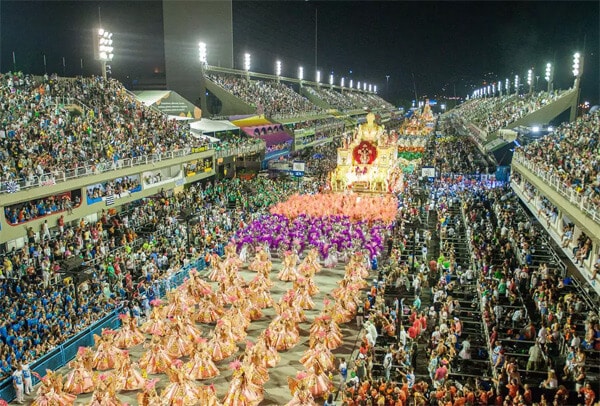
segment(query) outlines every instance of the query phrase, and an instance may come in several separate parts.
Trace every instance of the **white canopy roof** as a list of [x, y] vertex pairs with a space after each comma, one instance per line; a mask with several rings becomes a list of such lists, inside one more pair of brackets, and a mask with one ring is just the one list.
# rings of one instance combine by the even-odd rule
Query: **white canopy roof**
[[238, 130], [239, 128], [227, 120], [213, 120], [202, 118], [201, 120], [190, 123], [190, 127], [195, 130], [199, 131], [203, 133], [212, 133], [222, 131], [234, 130]]

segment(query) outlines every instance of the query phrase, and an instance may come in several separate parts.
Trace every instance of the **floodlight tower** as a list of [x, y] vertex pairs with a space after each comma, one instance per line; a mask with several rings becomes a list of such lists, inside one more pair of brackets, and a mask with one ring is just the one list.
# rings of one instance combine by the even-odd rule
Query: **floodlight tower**
[[546, 65], [545, 74], [545, 79], [547, 82], [547, 89], [549, 95], [553, 90], [553, 76], [554, 74], [552, 64], [548, 62]]
[[574, 103], [571, 109], [570, 120], [571, 121], [575, 120], [577, 114], [577, 110], [579, 102], [580, 92], [580, 86], [581, 78], [583, 71], [584, 56], [580, 52], [576, 52], [573, 56], [572, 72], [575, 78], [574, 83], [574, 88], [577, 93]]
[[106, 81], [107, 77], [107, 72], [110, 72], [110, 66], [106, 64], [112, 61], [114, 54], [113, 41], [112, 39], [113, 33], [101, 28], [97, 30], [97, 35], [95, 38], [95, 59], [101, 62], [102, 72], [102, 76]]
[[246, 77], [249, 82], [250, 75], [251, 61], [251, 57], [250, 53], [245, 53], [244, 56], [244, 69], [246, 72]]
[[298, 70], [298, 76], [300, 87], [301, 89], [303, 85], [303, 83], [304, 73], [303, 68], [301, 65]]
[[205, 42], [199, 42], [199, 59], [201, 66], [201, 70], [205, 70], [207, 66], [207, 46]]
[[529, 94], [533, 93], [533, 69], [529, 69], [527, 75], [527, 83], [529, 87]]
[[275, 66], [275, 70], [277, 78], [277, 83], [280, 83], [280, 81], [282, 70], [282, 62], [279, 60], [277, 60]]
[[519, 93], [519, 76], [515, 74], [514, 85], [516, 95], [520, 94]]
[[316, 72], [316, 77], [317, 87], [320, 87], [321, 77], [321, 72], [322, 71], [318, 70]]
[[334, 80], [334, 76], [332, 72], [329, 77], [329, 81], [330, 89], [334, 88], [333, 87]]

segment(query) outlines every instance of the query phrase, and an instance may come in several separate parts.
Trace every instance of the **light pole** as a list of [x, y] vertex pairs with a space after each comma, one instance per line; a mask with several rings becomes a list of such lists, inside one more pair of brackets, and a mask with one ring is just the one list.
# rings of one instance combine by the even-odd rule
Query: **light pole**
[[547, 82], [547, 89], [549, 95], [553, 90], [553, 71], [551, 62], [546, 64], [545, 75], [545, 79]]
[[[95, 53], [96, 59], [101, 62], [102, 72], [102, 76], [106, 81], [107, 77], [107, 62], [112, 61], [114, 55], [113, 51], [114, 51], [112, 36], [113, 36], [112, 32], [100, 28], [97, 33], [95, 44]], [[63, 67], [64, 65], [64, 57], [63, 60]]]
[[207, 47], [205, 42], [199, 42], [199, 60], [201, 64], [201, 69], [205, 69], [207, 65]]
[[300, 88], [302, 88], [303, 84], [303, 68], [301, 65], [298, 70], [298, 76]]
[[282, 71], [282, 64], [280, 60], [277, 60], [275, 69], [277, 78], [277, 84], [278, 82], [279, 84]]
[[528, 70], [527, 79], [527, 83], [529, 87], [529, 92], [527, 93], [531, 94], [533, 91], [533, 70], [531, 69]]
[[584, 60], [583, 56], [577, 51], [573, 56], [573, 63], [572, 68], [573, 68], [572, 72], [575, 78], [574, 83], [574, 88], [577, 93], [577, 96], [575, 100], [575, 105], [571, 108], [570, 121], [572, 121], [576, 118], [579, 101], [580, 93], [580, 85], [581, 77], [583, 70], [583, 66]]
[[519, 76], [515, 74], [514, 85], [516, 95], [520, 94], [519, 93]]
[[320, 87], [321, 77], [321, 72], [322, 71], [318, 70], [316, 72], [316, 78], [317, 86]]
[[244, 69], [246, 72], [246, 77], [248, 81], [250, 76], [249, 74], [251, 66], [251, 57], [250, 53], [245, 53], [244, 56]]

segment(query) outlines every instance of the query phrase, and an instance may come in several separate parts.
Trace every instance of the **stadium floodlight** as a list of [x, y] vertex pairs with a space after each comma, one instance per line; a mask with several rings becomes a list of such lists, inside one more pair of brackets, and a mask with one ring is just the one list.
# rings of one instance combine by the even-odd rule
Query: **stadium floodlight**
[[301, 82], [302, 81], [304, 77], [303, 72], [303, 68], [301, 65], [298, 70], [298, 78]]
[[249, 53], [245, 53], [244, 56], [244, 70], [247, 72], [249, 72], [251, 68], [251, 54]]
[[547, 90], [550, 94], [553, 90], [553, 69], [552, 64], [548, 62], [546, 65], [545, 74], [545, 81], [546, 79], [548, 85]]
[[343, 89], [345, 85], [345, 79], [343, 76], [340, 81], [340, 85]]
[[365, 81], [363, 84], [363, 91], [366, 91], [367, 89], [367, 84]]
[[205, 42], [199, 42], [199, 59], [202, 66], [205, 66], [207, 63], [207, 47]]
[[368, 91], [371, 92], [372, 92], [372, 84], [369, 84], [368, 87]]
[[112, 38], [113, 34], [109, 31], [99, 27], [95, 41], [95, 59], [101, 62], [102, 70], [102, 75], [105, 80], [107, 76], [107, 63], [113, 60], [114, 54], [113, 40]]
[[492, 94], [492, 88], [489, 84], [487, 87], [487, 94], [491, 96]]
[[499, 96], [502, 96], [502, 81], [500, 81], [502, 80], [498, 81], [498, 88]]
[[334, 75], [332, 74], [330, 74], [329, 78], [329, 82], [330, 86], [333, 86], [334, 80]]
[[510, 91], [510, 81], [507, 77], [505, 80], [505, 88], [507, 95]]
[[282, 63], [279, 59], [278, 61], [277, 59], [275, 69], [277, 78], [278, 77], [280, 77], [282, 72]]
[[580, 64], [581, 62], [581, 54], [577, 51], [573, 56], [573, 67], [572, 65], [573, 70], [572, 71], [574, 76], [578, 78], [581, 74]]
[[373, 93], [374, 92], [376, 95], [377, 93], [377, 85], [374, 85]]
[[359, 81], [357, 81], [357, 84], [356, 89], [359, 90], [361, 89], [361, 82]]
[[353, 79], [350, 79], [349, 84], [349, 88], [352, 89], [353, 87]]
[[519, 76], [517, 75], [515, 75], [514, 81], [514, 85], [515, 91], [518, 95], [519, 92]]
[[492, 84], [492, 95], [495, 95], [496, 91], [496, 85], [494, 84]]
[[529, 93], [532, 93], [533, 91], [533, 69], [529, 69], [527, 75], [527, 83], [529, 87]]
[[316, 82], [319, 84], [321, 81], [321, 74], [320, 70], [317, 70], [316, 73]]

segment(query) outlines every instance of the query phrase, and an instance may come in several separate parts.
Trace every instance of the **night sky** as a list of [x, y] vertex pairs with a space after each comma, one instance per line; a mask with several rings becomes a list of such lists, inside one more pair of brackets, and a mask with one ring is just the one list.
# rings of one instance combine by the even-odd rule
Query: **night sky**
[[[545, 88], [544, 72], [546, 61], [556, 65], [555, 88], [567, 88], [572, 84], [571, 59], [575, 51], [583, 52], [585, 39], [585, 59], [582, 99], [597, 105], [600, 101], [599, 64], [600, 11], [598, 1], [568, 2], [387, 2], [317, 1], [241, 1], [233, 3], [234, 55], [236, 68], [241, 68], [243, 52], [252, 53], [253, 71], [273, 73], [275, 59], [282, 59], [284, 76], [296, 77], [298, 66], [303, 65], [306, 79], [313, 80], [315, 68], [315, 14], [317, 18], [317, 64], [325, 83], [332, 71], [337, 85], [341, 76], [376, 84], [381, 95], [394, 103], [414, 99], [415, 86], [419, 97], [464, 96], [487, 80], [511, 79], [518, 73], [523, 84], [528, 69], [534, 66], [540, 89]], [[102, 25], [113, 30], [116, 48], [112, 67], [113, 75], [128, 85], [135, 79], [148, 78], [164, 71], [163, 33], [160, 1], [139, 1], [19, 2], [1, 1], [0, 6], [0, 67], [3, 73], [13, 68], [12, 51], [14, 51], [18, 68], [31, 73], [44, 73], [43, 55], [46, 54], [48, 72], [63, 73], [62, 57], [66, 58], [64, 73], [71, 75], [99, 73], [99, 64], [93, 61], [92, 28], [98, 26], [98, 5], [101, 9]]]

